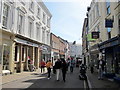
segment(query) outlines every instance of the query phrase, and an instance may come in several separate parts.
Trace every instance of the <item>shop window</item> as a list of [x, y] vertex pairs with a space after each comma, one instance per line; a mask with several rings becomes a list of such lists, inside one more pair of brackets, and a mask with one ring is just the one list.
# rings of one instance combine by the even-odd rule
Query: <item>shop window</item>
[[26, 56], [26, 50], [24, 46], [22, 49], [22, 60], [24, 63]]
[[15, 61], [18, 62], [19, 60], [19, 46], [15, 46]]
[[10, 46], [4, 45], [3, 46], [3, 70], [9, 70], [9, 66], [10, 54]]

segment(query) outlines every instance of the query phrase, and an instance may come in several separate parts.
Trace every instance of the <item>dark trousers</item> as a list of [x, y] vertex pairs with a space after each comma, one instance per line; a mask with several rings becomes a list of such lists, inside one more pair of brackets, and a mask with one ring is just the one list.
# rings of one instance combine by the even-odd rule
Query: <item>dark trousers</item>
[[70, 66], [70, 71], [73, 72], [73, 66]]
[[50, 78], [51, 68], [47, 68], [48, 74], [48, 78]]
[[92, 74], [94, 72], [94, 68], [92, 67], [90, 69]]
[[44, 72], [44, 66], [41, 66], [41, 73]]
[[65, 83], [66, 79], [66, 71], [64, 70], [62, 70], [63, 80]]

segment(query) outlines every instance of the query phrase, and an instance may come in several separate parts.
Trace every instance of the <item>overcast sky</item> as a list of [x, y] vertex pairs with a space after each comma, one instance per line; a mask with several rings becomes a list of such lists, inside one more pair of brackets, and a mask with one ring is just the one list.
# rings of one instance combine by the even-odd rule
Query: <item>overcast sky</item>
[[60, 1], [58, 2], [44, 2], [47, 7], [51, 13], [52, 14], [51, 27], [51, 33], [52, 31], [55, 35], [59, 36], [64, 39], [69, 41], [70, 42], [77, 41], [77, 43], [81, 43], [82, 39], [81, 37], [82, 33], [82, 29], [85, 16], [86, 18], [87, 6], [91, 6], [90, 5], [91, 0], [79, 0], [79, 1], [80, 2], [76, 1], [72, 2], [74, 1], [68, 2], [69, 1], [65, 2]]

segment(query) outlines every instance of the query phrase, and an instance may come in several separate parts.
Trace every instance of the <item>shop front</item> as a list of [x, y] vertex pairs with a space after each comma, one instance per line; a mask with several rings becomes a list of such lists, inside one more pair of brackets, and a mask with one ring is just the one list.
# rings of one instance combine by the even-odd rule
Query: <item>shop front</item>
[[37, 68], [39, 68], [39, 58], [40, 60], [39, 56], [40, 58], [39, 54], [40, 56], [39, 52], [40, 54], [39, 50], [40, 52], [39, 48], [39, 44], [36, 43], [32, 41], [25, 39], [16, 37], [15, 42], [16, 42], [15, 47], [15, 52], [14, 67], [14, 72], [19, 72], [28, 71], [29, 69], [29, 64], [28, 66], [29, 62], [28, 60], [31, 60], [33, 62], [31, 64]]
[[96, 45], [91, 46], [89, 50], [89, 57], [90, 55], [89, 60], [90, 58], [89, 63], [92, 62], [90, 61], [94, 62], [94, 66], [97, 73], [97, 62], [98, 64], [100, 50], [99, 49], [98, 44], [94, 44]]
[[108, 73], [112, 73], [119, 74], [120, 76], [120, 37], [118, 36], [116, 37], [115, 37], [102, 43], [99, 45], [100, 49], [103, 54], [103, 56], [106, 58], [104, 58], [106, 62], [106, 70], [105, 68], [107, 74]]
[[46, 60], [44, 61], [46, 62], [51, 59], [51, 50], [50, 46], [44, 45], [42, 45], [42, 59]]
[[12, 73], [13, 71], [12, 60], [14, 55], [13, 50], [14, 52], [14, 41], [13, 43], [14, 35], [13, 34], [9, 32], [4, 31], [0, 33], [0, 35], [3, 35], [1, 36], [0, 37], [0, 41], [2, 41], [0, 47], [0, 54], [1, 58], [0, 56], [0, 62], [1, 66], [2, 74]]

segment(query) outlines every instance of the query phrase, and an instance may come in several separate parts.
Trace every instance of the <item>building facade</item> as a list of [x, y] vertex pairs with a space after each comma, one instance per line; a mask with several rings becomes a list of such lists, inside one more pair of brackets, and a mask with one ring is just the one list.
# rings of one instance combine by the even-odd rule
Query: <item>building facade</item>
[[[96, 67], [97, 61], [100, 59], [101, 55], [106, 62], [105, 69], [106, 73], [111, 73], [120, 74], [120, 56], [120, 46], [119, 48], [120, 42], [120, 1], [118, 0], [118, 2], [108, 2], [110, 1], [104, 2], [96, 2], [93, 0], [88, 10], [88, 27], [89, 27], [88, 31], [88, 35], [87, 39], [88, 43], [88, 47], [89, 57], [90, 55], [89, 61], [92, 60], [94, 61], [94, 64]], [[96, 38], [93, 38], [93, 36], [92, 32], [97, 32]], [[91, 37], [88, 36], [91, 34]], [[82, 47], [85, 48], [85, 46]]]
[[51, 33], [51, 58], [53, 63], [54, 59], [58, 59], [60, 57], [59, 54], [59, 46], [60, 48], [59, 44], [59, 40], [58, 36], [54, 35], [56, 34]]
[[[2, 40], [2, 46], [1, 44], [2, 52], [2, 59], [1, 59], [3, 67], [2, 69], [4, 70], [8, 70], [12, 73], [20, 72], [28, 70], [28, 57], [33, 61], [33, 65], [37, 68], [39, 68], [39, 63], [42, 58], [44, 58], [43, 56], [44, 54], [47, 58], [49, 56], [50, 58], [50, 20], [52, 16], [51, 14], [43, 2], [39, 2], [36, 0], [31, 0], [28, 2], [24, 2], [20, 0], [16, 1], [18, 2], [6, 1], [2, 0], [2, 5], [1, 9], [0, 9], [2, 13], [0, 13], [1, 14], [0, 21], [0, 27], [1, 31], [2, 31], [0, 35], [2, 35], [0, 39]], [[44, 50], [45, 49], [47, 50]]]

